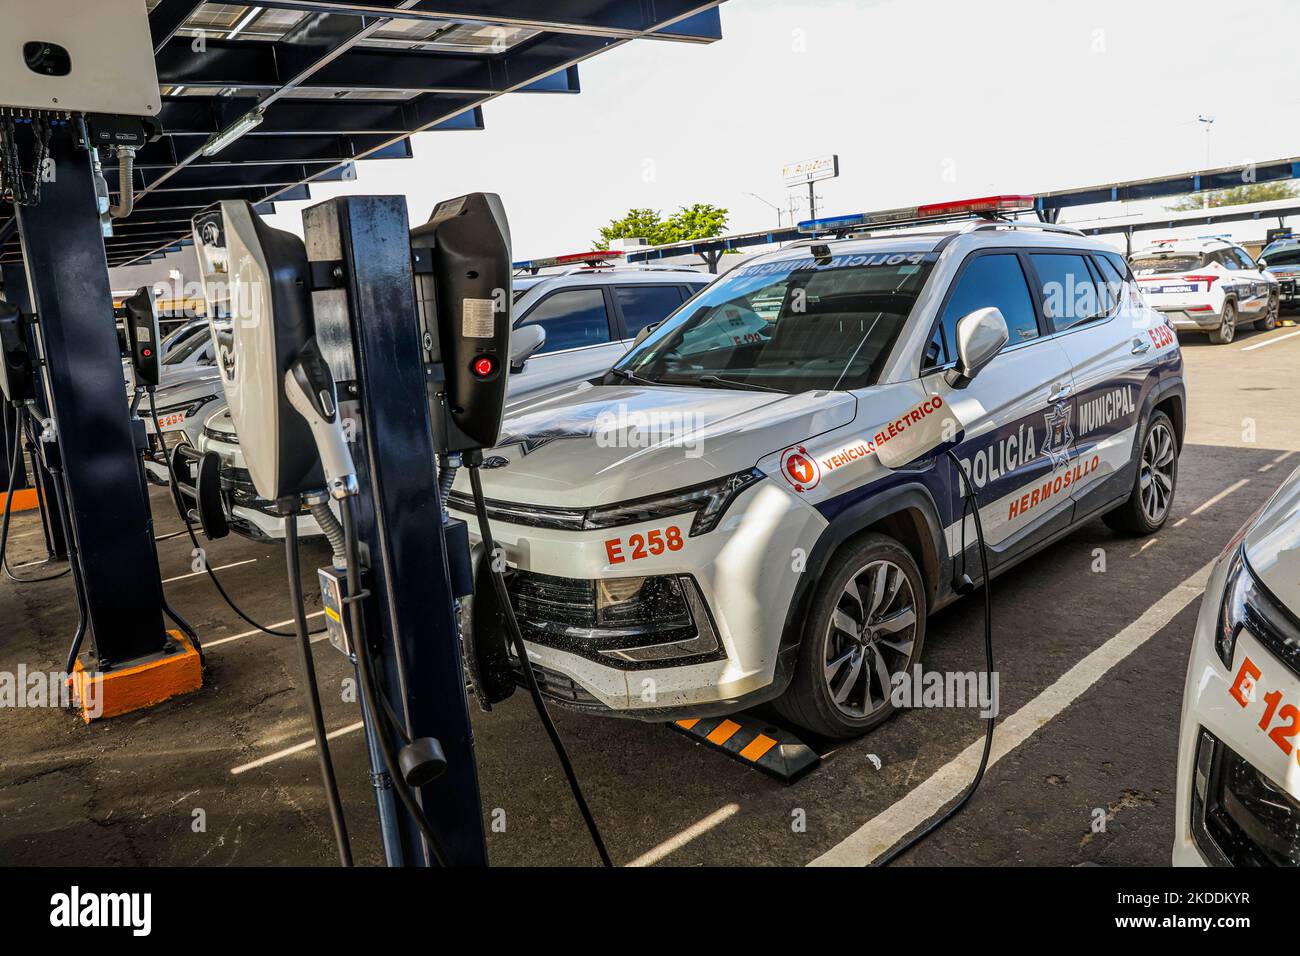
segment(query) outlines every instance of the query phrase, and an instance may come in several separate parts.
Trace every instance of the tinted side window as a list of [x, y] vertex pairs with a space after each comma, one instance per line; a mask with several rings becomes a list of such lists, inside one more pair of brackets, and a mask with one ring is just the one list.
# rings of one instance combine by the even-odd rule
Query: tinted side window
[[1017, 254], [999, 254], [980, 255], [971, 260], [961, 274], [947, 303], [928, 356], [940, 363], [956, 360], [955, 330], [958, 319], [977, 309], [987, 307], [998, 307], [1007, 323], [1009, 334], [1008, 347], [1033, 339], [1039, 334], [1035, 312], [1028, 285]]
[[1253, 270], [1257, 268], [1256, 264], [1244, 250], [1239, 248], [1234, 248], [1230, 251], [1237, 259], [1243, 268], [1249, 270]]
[[1241, 269], [1241, 265], [1231, 253], [1228, 249], [1212, 253], [1211, 259], [1220, 263], [1228, 270], [1237, 271]]
[[546, 331], [546, 340], [539, 354], [611, 342], [609, 323], [603, 291], [597, 288], [558, 291], [544, 298], [518, 326], [541, 325]]
[[638, 286], [615, 286], [613, 290], [620, 307], [626, 327], [626, 336], [633, 337], [646, 326], [660, 322], [680, 306], [682, 302], [681, 288], [672, 284]]
[[1036, 253], [1030, 256], [1040, 281], [1045, 314], [1051, 320], [1056, 331], [1062, 331], [1103, 316], [1105, 312], [1103, 301], [1084, 256], [1076, 254]]
[[1127, 261], [1121, 254], [1114, 252], [1106, 252], [1101, 254], [1101, 257], [1111, 264], [1125, 282], [1133, 277]]
[[1113, 259], [1106, 255], [1097, 255], [1092, 259], [1099, 269], [1103, 284], [1099, 288], [1106, 297], [1104, 303], [1105, 308], [1108, 313], [1118, 305], [1121, 299], [1125, 279], [1123, 273], [1118, 271]]

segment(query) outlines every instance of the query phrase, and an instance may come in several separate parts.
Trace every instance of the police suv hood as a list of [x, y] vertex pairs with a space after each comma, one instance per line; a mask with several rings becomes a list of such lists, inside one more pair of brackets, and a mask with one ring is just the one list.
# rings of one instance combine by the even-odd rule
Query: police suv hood
[[161, 366], [159, 377], [159, 390], [165, 387], [178, 386], [191, 382], [199, 382], [214, 381], [220, 378], [219, 370], [213, 365], [197, 365]]
[[1300, 616], [1300, 469], [1296, 469], [1282, 485], [1271, 500], [1255, 519], [1244, 539], [1245, 555], [1251, 570], [1263, 585], [1295, 615]]
[[[615, 503], [700, 484], [751, 468], [765, 455], [853, 421], [857, 402], [851, 393], [815, 391], [787, 395], [763, 391], [674, 386], [586, 385], [513, 409], [505, 418], [498, 447], [487, 453], [481, 475], [487, 499], [559, 507], [582, 507]], [[468, 493], [470, 484], [464, 474], [457, 478], [456, 490]]]

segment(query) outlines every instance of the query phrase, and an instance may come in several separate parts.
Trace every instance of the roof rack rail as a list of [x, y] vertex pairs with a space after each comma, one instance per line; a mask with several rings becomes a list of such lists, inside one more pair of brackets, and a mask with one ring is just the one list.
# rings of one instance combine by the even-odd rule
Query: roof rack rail
[[1029, 220], [1014, 220], [990, 218], [973, 221], [962, 228], [961, 233], [1003, 228], [1008, 229], [1017, 229], [1034, 230], [1072, 235], [1082, 237], [1086, 234], [1073, 227], [1052, 223], [1048, 223]]

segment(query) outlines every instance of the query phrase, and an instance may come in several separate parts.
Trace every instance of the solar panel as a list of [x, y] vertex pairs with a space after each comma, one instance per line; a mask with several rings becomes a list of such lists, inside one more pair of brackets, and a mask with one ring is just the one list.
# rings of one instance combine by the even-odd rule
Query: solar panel
[[[410, 136], [421, 131], [482, 129], [482, 104], [503, 93], [579, 93], [578, 63], [634, 38], [708, 43], [720, 38], [719, 0], [658, 0], [653, 4], [599, 0], [361, 0], [271, 0], [258, 4], [211, 3], [194, 0], [147, 0], [160, 88], [163, 135], [138, 153], [132, 182], [136, 206], [131, 216], [117, 220], [105, 245], [110, 267], [148, 260], [188, 239], [190, 217], [224, 199], [243, 198], [257, 204], [310, 198], [310, 183], [347, 178], [357, 159], [411, 158]], [[10, 206], [0, 202], [0, 263], [22, 259]], [[118, 171], [110, 158], [103, 157], [109, 190], [118, 191]], [[203, 154], [216, 137], [222, 148]]]

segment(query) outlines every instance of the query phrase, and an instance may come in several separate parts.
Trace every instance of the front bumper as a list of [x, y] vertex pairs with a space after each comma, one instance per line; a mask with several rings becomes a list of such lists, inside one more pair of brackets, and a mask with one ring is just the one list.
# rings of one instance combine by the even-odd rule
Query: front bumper
[[[205, 428], [199, 440], [199, 448], [203, 453], [214, 452], [220, 457], [220, 485], [223, 508], [231, 531], [254, 541], [282, 541], [285, 533], [283, 519], [272, 503], [259, 497], [250, 475], [246, 468], [237, 441], [225, 440], [225, 433]], [[304, 511], [297, 518], [297, 530], [300, 538], [319, 536], [323, 534], [317, 522], [308, 512]]]
[[[601, 530], [578, 531], [519, 526], [499, 520], [492, 522], [493, 537], [504, 551], [508, 568], [582, 582], [645, 576], [691, 578], [722, 648], [707, 661], [687, 656], [680, 662], [628, 662], [602, 658], [597, 647], [578, 648], [559, 641], [538, 642], [523, 613], [528, 602], [515, 601], [529, 653], [558, 692], [547, 695], [565, 705], [651, 720], [729, 711], [779, 691], [793, 656], [780, 651], [787, 615], [799, 576], [797, 553], [809, 554], [826, 524], [818, 512], [766, 479], [740, 494], [715, 530], [693, 537], [687, 536], [691, 515]], [[675, 526], [682, 530], [684, 547], [610, 564], [610, 541], [621, 542], [623, 555], [632, 555], [631, 537]], [[472, 545], [481, 550], [475, 515], [453, 512], [469, 524]], [[664, 640], [682, 637], [680, 633], [665, 630]]]
[[[1284, 704], [1300, 704], [1300, 678], [1244, 628], [1237, 638], [1230, 668], [1223, 665], [1214, 643], [1229, 564], [1225, 558], [1212, 571], [1199, 613], [1185, 682], [1178, 757], [1176, 797], [1176, 827], [1172, 858], [1174, 865], [1204, 866], [1237, 864], [1256, 855], [1252, 826], [1228, 787], [1226, 798], [1217, 795], [1225, 765], [1257, 776], [1280, 792], [1275, 804], [1300, 801], [1300, 750], [1285, 751], [1268, 730], [1277, 729], [1279, 716], [1260, 726], [1266, 708], [1265, 695], [1278, 691]], [[1238, 680], [1247, 658], [1261, 672], [1252, 695]], [[1217, 743], [1214, 751], [1206, 741], [1206, 733]], [[1291, 823], [1300, 829], [1299, 811]], [[1213, 762], [1204, 758], [1211, 752], [1218, 754]]]

